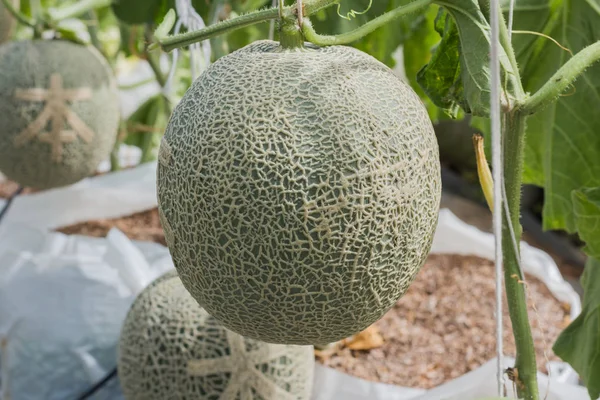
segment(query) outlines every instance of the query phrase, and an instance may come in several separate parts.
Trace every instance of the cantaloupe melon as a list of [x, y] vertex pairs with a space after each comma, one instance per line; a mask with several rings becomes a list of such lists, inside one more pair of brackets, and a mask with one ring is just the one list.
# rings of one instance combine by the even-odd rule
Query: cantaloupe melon
[[306, 346], [273, 345], [245, 338], [223, 327], [202, 309], [185, 289], [176, 273], [167, 273], [152, 283], [137, 297], [128, 313], [122, 329], [118, 350], [118, 372], [124, 395], [127, 400], [291, 400], [309, 400], [311, 392], [314, 366], [313, 347]]
[[95, 48], [61, 40], [13, 41], [0, 46], [0, 113], [2, 120], [0, 127], [0, 171], [8, 177], [24, 186], [44, 189], [72, 184], [92, 174], [100, 162], [108, 156], [115, 142], [119, 123], [119, 97], [115, 78], [107, 62]]
[[[0, 1], [0, 44], [5, 42], [10, 39], [16, 26], [16, 21], [4, 5], [2, 1]], [[9, 0], [12, 5], [18, 10], [19, 4], [19, 0]]]
[[305, 344], [326, 344], [357, 334], [383, 316], [407, 290], [428, 255], [437, 221], [441, 191], [439, 152], [431, 121], [417, 94], [382, 63], [354, 48], [339, 46], [319, 48], [308, 44], [303, 49], [285, 50], [273, 41], [259, 41], [218, 60], [194, 82], [174, 111], [160, 147], [157, 186], [160, 213], [171, 255], [185, 287], [205, 310], [230, 329], [245, 336], [272, 343]]

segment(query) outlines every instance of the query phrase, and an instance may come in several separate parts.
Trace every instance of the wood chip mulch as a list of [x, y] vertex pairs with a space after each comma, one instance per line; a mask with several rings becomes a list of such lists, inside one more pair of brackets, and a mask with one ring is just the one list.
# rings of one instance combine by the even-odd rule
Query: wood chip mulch
[[126, 236], [133, 240], [156, 242], [166, 246], [164, 234], [156, 208], [150, 210], [133, 214], [122, 218], [93, 220], [64, 227], [57, 229], [58, 232], [69, 234], [74, 234], [98, 237], [105, 237], [111, 228], [116, 228], [123, 232]]
[[[367, 380], [409, 387], [428, 389], [458, 377], [480, 366], [495, 357], [495, 284], [493, 264], [487, 260], [476, 257], [452, 255], [431, 255], [405, 295], [383, 318], [374, 324], [379, 330], [384, 339], [383, 346], [368, 351], [352, 350], [344, 346], [325, 356], [315, 358], [322, 364]], [[551, 351], [552, 344], [569, 321], [568, 307], [554, 298], [542, 282], [532, 277], [527, 277], [530, 316], [539, 370], [547, 372], [545, 366], [546, 360], [559, 360]], [[515, 348], [511, 325], [505, 300], [504, 305], [504, 353], [514, 357]], [[538, 313], [532, 309], [534, 303]]]

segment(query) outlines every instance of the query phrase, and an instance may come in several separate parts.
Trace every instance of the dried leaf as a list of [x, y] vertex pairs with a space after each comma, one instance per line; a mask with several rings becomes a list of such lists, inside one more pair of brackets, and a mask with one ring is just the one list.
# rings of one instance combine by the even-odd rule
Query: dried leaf
[[379, 330], [375, 325], [371, 325], [370, 327], [356, 335], [351, 338], [344, 340], [344, 345], [352, 350], [368, 350], [375, 349], [380, 347], [384, 345], [384, 340]]

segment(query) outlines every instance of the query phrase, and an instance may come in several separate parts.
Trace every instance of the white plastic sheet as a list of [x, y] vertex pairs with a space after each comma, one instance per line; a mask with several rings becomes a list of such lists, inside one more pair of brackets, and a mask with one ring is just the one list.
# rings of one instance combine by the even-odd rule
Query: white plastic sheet
[[[0, 269], [7, 265], [18, 271], [14, 263], [26, 263], [41, 275], [35, 279], [33, 274], [27, 278], [30, 282], [40, 282], [30, 292], [28, 303], [37, 298], [46, 296], [42, 277], [53, 269], [47, 265], [66, 265], [58, 270], [70, 271], [73, 282], [83, 282], [86, 278], [94, 288], [104, 284], [114, 303], [123, 307], [131, 301], [133, 293], [139, 290], [150, 280], [150, 276], [131, 266], [142, 264], [140, 254], [132, 250], [131, 243], [117, 231], [113, 231], [108, 239], [95, 239], [67, 238], [61, 235], [44, 233], [45, 230], [96, 218], [114, 218], [156, 207], [155, 169], [157, 164], [151, 163], [134, 169], [87, 179], [73, 186], [37, 194], [18, 197], [9, 211], [2, 225], [11, 225], [10, 235], [0, 238]], [[487, 364], [469, 374], [429, 391], [368, 382], [318, 365], [316, 370], [313, 400], [473, 400], [479, 397], [495, 395], [495, 363], [492, 358]], [[433, 253], [471, 254], [491, 259], [493, 255], [493, 236], [464, 223], [447, 209], [442, 209], [432, 249]], [[555, 263], [549, 255], [522, 242], [523, 266], [525, 270], [543, 281], [557, 298], [570, 304], [573, 319], [582, 310], [579, 296], [562, 277]], [[540, 390], [544, 395], [549, 388], [547, 400], [590, 400], [584, 389], [576, 385], [577, 377], [566, 364], [556, 363], [551, 366], [553, 373], [548, 387], [548, 378], [540, 373]], [[108, 361], [99, 356], [97, 366], [81, 368], [84, 358], [80, 355], [93, 352], [76, 341], [61, 343], [65, 350], [69, 346], [65, 362], [78, 362], [80, 381], [90, 382], [108, 368]], [[118, 322], [125, 314], [114, 313], [112, 322], [101, 329], [111, 329], [113, 349], [108, 342], [106, 331], [96, 331], [88, 319], [73, 327], [106, 335], [96, 346], [104, 349], [113, 362]], [[141, 253], [146, 260], [162, 260], [156, 270], [171, 268], [168, 250], [159, 245], [135, 243], [135, 247], [144, 249]], [[40, 343], [45, 328], [61, 318], [68, 318], [67, 313], [83, 313], [75, 308], [60, 310], [56, 316], [46, 318], [47, 325], [37, 325], [38, 333], [34, 340]], [[13, 228], [20, 224], [37, 226], [36, 230], [23, 231]], [[83, 307], [103, 307], [81, 299], [75, 301]], [[16, 275], [0, 271], [4, 283]], [[8, 325], [0, 311], [0, 327], [14, 326], [14, 322]], [[36, 263], [49, 259], [62, 260], [56, 264], [46, 261], [40, 266]], [[103, 279], [99, 268], [110, 271]], [[86, 263], [104, 266], [96, 268], [85, 267]], [[109, 300], [97, 300], [99, 305]], [[512, 365], [507, 358], [506, 366]], [[0, 282], [0, 297], [3, 290]]]
[[2, 385], [0, 392], [3, 400], [61, 400], [72, 399], [99, 380], [116, 365], [116, 344], [122, 323], [133, 299], [149, 282], [173, 267], [165, 247], [148, 243], [132, 243], [118, 230], [112, 229], [106, 238], [101, 239], [50, 233], [26, 226], [3, 224], [0, 230], [0, 338], [2, 342], [0, 349], [0, 374]]
[[3, 220], [2, 224], [22, 224], [36, 227], [40, 229], [52, 229], [93, 219], [104, 218], [117, 218], [153, 208], [157, 206], [155, 182], [156, 178], [156, 163], [146, 163], [135, 168], [85, 179], [73, 185], [37, 193], [19, 196], [15, 199]]

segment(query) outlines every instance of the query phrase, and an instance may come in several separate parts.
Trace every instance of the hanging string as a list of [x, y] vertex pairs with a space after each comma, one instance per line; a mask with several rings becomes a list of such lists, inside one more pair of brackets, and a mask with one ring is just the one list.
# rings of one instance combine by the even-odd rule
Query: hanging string
[[510, 0], [509, 7], [508, 26], [509, 41], [512, 42], [513, 22], [514, 8], [515, 0]]
[[[271, 20], [270, 22], [269, 37], [268, 35], [269, 40], [274, 40], [275, 24], [275, 20]], [[281, 19], [281, 17], [283, 5], [282, 6], [283, 1], [279, 1], [279, 15]], [[278, 0], [272, 0], [272, 7], [274, 8], [278, 6]]]
[[[174, 34], [178, 34], [183, 26], [189, 31], [204, 29], [206, 26], [202, 18], [195, 10], [190, 0], [176, 0], [175, 6], [178, 18], [174, 30]], [[190, 61], [191, 67], [192, 79], [196, 80], [202, 71], [207, 68], [210, 63], [212, 49], [209, 40], [206, 40], [201, 43], [195, 43], [189, 46]], [[179, 49], [174, 49], [172, 53], [172, 63], [163, 91], [167, 96], [171, 94], [173, 81], [179, 56]]]
[[502, 397], [504, 393], [503, 348], [503, 315], [502, 302], [503, 296], [502, 239], [502, 205], [503, 197], [502, 188], [504, 184], [503, 178], [501, 128], [500, 91], [499, 33], [499, 5], [498, 0], [490, 0], [490, 9], [491, 38], [490, 49], [490, 73], [491, 99], [490, 109], [492, 141], [492, 158], [494, 181], [494, 193], [493, 228], [495, 239], [495, 262], [496, 284], [496, 317], [497, 365], [497, 372], [498, 396]]

